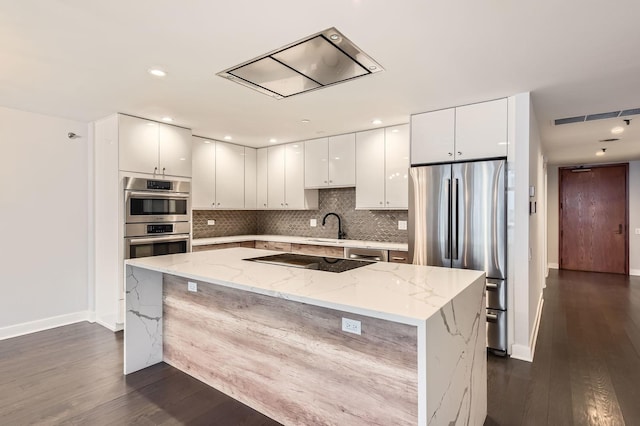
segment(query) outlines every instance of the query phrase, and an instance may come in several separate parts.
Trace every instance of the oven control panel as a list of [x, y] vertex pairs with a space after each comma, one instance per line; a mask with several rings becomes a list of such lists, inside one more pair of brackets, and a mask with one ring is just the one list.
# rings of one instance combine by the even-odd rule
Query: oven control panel
[[172, 224], [148, 224], [147, 227], [147, 234], [173, 233], [174, 231], [174, 225]]

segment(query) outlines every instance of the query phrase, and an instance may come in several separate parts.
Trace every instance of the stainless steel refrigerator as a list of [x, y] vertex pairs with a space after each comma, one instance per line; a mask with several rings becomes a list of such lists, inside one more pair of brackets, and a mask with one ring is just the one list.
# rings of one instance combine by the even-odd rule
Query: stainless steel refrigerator
[[507, 353], [506, 244], [506, 160], [490, 160], [414, 167], [410, 169], [409, 210], [409, 257], [412, 264], [481, 270], [485, 271], [487, 279], [487, 345], [494, 353], [503, 354]]

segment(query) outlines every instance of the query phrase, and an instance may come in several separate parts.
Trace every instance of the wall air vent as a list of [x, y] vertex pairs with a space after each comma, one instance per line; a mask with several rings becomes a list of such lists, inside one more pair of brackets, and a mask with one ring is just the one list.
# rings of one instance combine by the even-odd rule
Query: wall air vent
[[383, 71], [383, 68], [342, 34], [333, 27], [317, 33], [276, 50], [220, 72], [217, 75], [272, 97], [280, 99], [344, 82]]
[[634, 108], [621, 111], [616, 111], [586, 115], [572, 117], [559, 119], [554, 120], [554, 125], [560, 125], [574, 123], [597, 120], [631, 116], [640, 114], [640, 108]]

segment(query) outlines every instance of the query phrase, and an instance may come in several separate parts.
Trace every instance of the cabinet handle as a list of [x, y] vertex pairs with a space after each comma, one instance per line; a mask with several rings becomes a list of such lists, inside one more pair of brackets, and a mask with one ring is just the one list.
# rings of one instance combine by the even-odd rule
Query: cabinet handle
[[461, 156], [459, 155], [461, 155], [463, 154], [459, 151], [458, 150], [457, 155]]
[[324, 179], [324, 183], [327, 183], [326, 179], [325, 181]]
[[265, 207], [267, 207], [267, 204], [265, 203], [262, 205]]
[[217, 205], [220, 206], [220, 203], [218, 201]]
[[158, 169], [158, 167], [154, 167], [154, 172], [152, 173], [156, 174]]
[[281, 206], [284, 206], [284, 203], [281, 203]]
[[332, 183], [334, 181], [330, 180], [329, 179], [329, 183]]
[[386, 204], [389, 204], [389, 201], [386, 201]]
[[451, 152], [449, 152], [448, 155], [451, 156], [454, 154]]
[[163, 176], [165, 173], [166, 168], [163, 167], [162, 171], [163, 169]]
[[285, 206], [288, 206], [288, 203], [285, 203]]

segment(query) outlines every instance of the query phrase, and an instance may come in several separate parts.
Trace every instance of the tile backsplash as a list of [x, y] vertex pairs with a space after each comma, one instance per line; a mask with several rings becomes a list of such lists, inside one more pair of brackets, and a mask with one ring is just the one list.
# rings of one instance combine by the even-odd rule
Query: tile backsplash
[[[322, 219], [326, 213], [333, 212], [339, 214], [342, 219], [342, 224], [346, 239], [406, 243], [408, 239], [407, 230], [398, 230], [398, 220], [408, 221], [408, 210], [355, 210], [355, 188], [319, 189], [319, 210], [224, 211], [193, 211], [193, 226], [194, 238], [202, 238], [245, 234], [286, 235], [327, 238], [337, 238], [338, 230], [338, 222], [334, 216], [327, 218], [326, 227], [321, 225]], [[216, 224], [212, 226], [207, 225], [207, 219], [216, 219]], [[317, 219], [317, 227], [310, 227], [310, 219]]]

